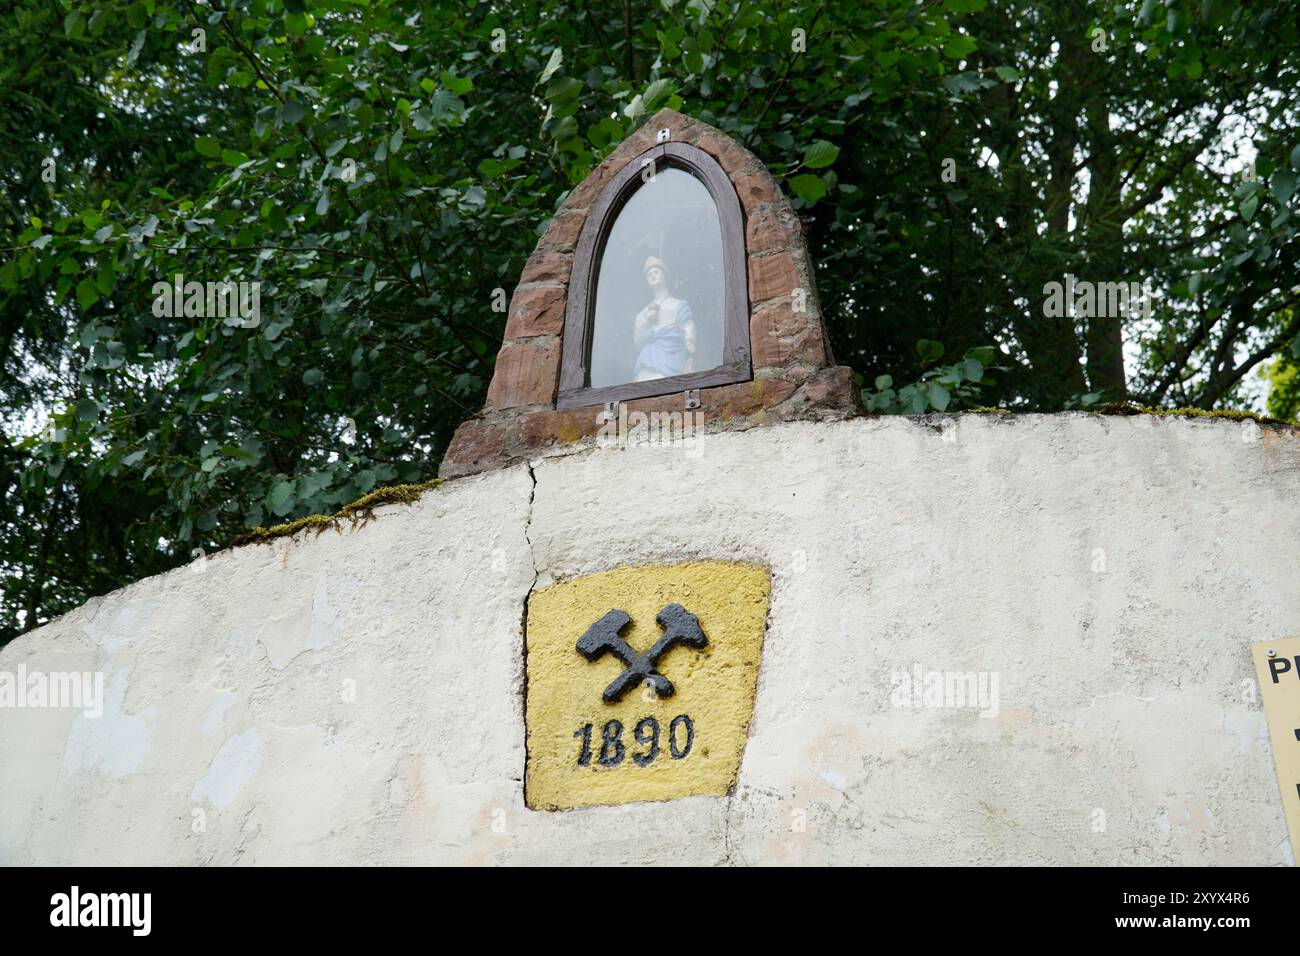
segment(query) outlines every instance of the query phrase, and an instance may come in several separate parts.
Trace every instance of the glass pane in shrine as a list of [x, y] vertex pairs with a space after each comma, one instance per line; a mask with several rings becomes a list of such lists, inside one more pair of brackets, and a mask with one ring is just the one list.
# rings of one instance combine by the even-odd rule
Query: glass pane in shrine
[[590, 365], [590, 386], [597, 387], [626, 384], [713, 369], [722, 364], [724, 349], [724, 318], [723, 241], [718, 211], [704, 184], [687, 171], [661, 167], [652, 179], [642, 184], [625, 203], [611, 230], [598, 268]]

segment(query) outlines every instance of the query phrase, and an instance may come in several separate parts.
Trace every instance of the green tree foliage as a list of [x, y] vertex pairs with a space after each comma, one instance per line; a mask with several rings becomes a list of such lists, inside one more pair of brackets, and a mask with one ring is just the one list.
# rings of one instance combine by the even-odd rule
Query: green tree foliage
[[1264, 374], [1269, 383], [1267, 410], [1270, 416], [1284, 420], [1295, 421], [1300, 419], [1300, 363], [1296, 362], [1300, 348], [1293, 348], [1293, 356], [1281, 356], [1266, 368]]
[[[987, 373], [998, 354], [995, 348], [987, 346], [969, 349], [961, 360], [951, 365], [928, 367], [915, 382], [895, 389], [892, 376], [886, 374], [875, 377], [875, 389], [863, 389], [864, 406], [868, 413], [918, 415], [976, 405], [981, 390], [997, 383]], [[944, 348], [941, 342], [922, 340], [916, 344], [923, 367], [931, 366], [943, 356]]]
[[[883, 411], [993, 404], [1053, 410], [1091, 396], [1216, 407], [1245, 401], [1250, 370], [1290, 350], [1297, 332], [1296, 182], [1300, 167], [1296, 22], [1286, 3], [1046, 4], [974, 0], [748, 3], [691, 0], [477, 3], [450, 0], [17, 0], [0, 29], [0, 247], [0, 397], [7, 440], [1, 445], [0, 640], [112, 587], [220, 547], [251, 526], [335, 510], [379, 485], [431, 478], [456, 425], [481, 406], [504, 325], [504, 304], [533, 245], [569, 189], [654, 110], [670, 105], [724, 129], [766, 160], [805, 217], [836, 357], [890, 393], [893, 378], [920, 386], [879, 400]], [[1095, 281], [1151, 281], [1159, 297], [1152, 316], [1046, 318], [1043, 286], [1069, 273]], [[156, 282], [260, 282], [260, 321], [155, 312]], [[958, 364], [935, 367], [939, 344]], [[1235, 172], [1254, 158], [1254, 179]]]

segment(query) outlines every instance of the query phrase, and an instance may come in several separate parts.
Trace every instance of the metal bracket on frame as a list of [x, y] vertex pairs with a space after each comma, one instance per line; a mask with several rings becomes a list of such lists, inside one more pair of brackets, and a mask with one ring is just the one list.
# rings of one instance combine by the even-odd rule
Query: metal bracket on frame
[[686, 410], [699, 409], [701, 401], [699, 388], [685, 390], [684, 395], [684, 406]]
[[671, 137], [670, 129], [666, 128], [657, 130], [656, 143], [662, 143], [670, 141]]
[[619, 402], [613, 401], [604, 403], [604, 408], [601, 420], [606, 422], [613, 421], [617, 421], [619, 417]]

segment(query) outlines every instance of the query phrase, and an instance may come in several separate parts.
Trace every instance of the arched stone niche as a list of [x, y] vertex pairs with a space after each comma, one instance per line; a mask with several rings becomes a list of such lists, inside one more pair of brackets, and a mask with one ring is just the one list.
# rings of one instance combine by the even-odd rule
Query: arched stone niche
[[[774, 421], [844, 418], [860, 412], [857, 386], [848, 367], [834, 366], [823, 326], [813, 271], [798, 218], [761, 160], [719, 130], [671, 110], [663, 110], [630, 136], [568, 196], [525, 265], [510, 304], [505, 334], [484, 410], [458, 428], [441, 466], [444, 478], [475, 473], [558, 452], [602, 432], [615, 400], [626, 413], [685, 413], [707, 430], [750, 427]], [[705, 321], [721, 322], [721, 344], [702, 366], [685, 373], [638, 381], [635, 374], [614, 375], [611, 385], [591, 385], [591, 362], [596, 311], [594, 299], [606, 244], [623, 210], [630, 207], [652, 163], [657, 176], [666, 169], [686, 171], [705, 187], [716, 208], [722, 239], [724, 308], [700, 309]], [[651, 264], [655, 248], [625, 243], [618, 253]]]

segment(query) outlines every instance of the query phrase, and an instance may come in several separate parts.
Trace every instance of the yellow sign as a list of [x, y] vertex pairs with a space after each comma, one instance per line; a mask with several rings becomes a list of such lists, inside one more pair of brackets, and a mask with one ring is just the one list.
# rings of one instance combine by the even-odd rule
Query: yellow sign
[[1300, 862], [1300, 637], [1281, 640], [1255, 643], [1252, 651], [1261, 690], [1283, 805], [1295, 859]]
[[626, 567], [557, 584], [535, 592], [529, 601], [526, 634], [527, 805], [535, 809], [558, 809], [672, 799], [695, 795], [725, 795], [735, 784], [752, 714], [770, 591], [770, 574], [763, 567], [731, 562], [697, 562], [668, 566]]

